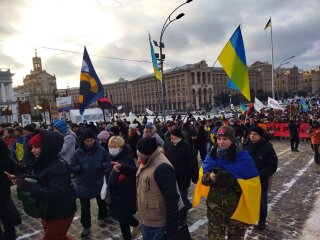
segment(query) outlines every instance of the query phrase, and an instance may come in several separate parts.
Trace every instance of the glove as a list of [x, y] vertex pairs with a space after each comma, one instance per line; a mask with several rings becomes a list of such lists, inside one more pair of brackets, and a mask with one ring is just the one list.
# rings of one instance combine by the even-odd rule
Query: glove
[[15, 182], [18, 187], [22, 190], [26, 191], [30, 191], [32, 187], [32, 184], [26, 180], [21, 178], [16, 179], [16, 182]]
[[118, 178], [120, 182], [124, 181], [126, 178], [127, 177], [123, 174], [120, 174]]

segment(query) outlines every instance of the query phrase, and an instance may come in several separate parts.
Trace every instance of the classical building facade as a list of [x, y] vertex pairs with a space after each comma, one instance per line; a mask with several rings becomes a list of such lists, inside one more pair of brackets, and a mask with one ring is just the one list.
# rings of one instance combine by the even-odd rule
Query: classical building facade
[[288, 98], [289, 96], [293, 96], [298, 94], [299, 90], [301, 90], [301, 84], [303, 76], [303, 72], [299, 70], [297, 66], [288, 69], [286, 68], [280, 69], [276, 77], [276, 82], [275, 87], [277, 92], [278, 98]]
[[315, 69], [310, 71], [312, 84], [312, 93], [315, 94], [320, 94], [320, 65]]
[[18, 120], [17, 111], [17, 105], [14, 96], [13, 88], [12, 83], [12, 79], [13, 73], [11, 73], [10, 69], [0, 69], [0, 122], [13, 122]]
[[26, 75], [23, 80], [23, 85], [14, 88], [15, 92], [19, 94], [23, 94], [29, 99], [32, 111], [39, 111], [39, 109], [34, 109], [42, 105], [45, 100], [50, 104], [55, 103], [55, 94], [57, 90], [56, 77], [48, 73], [44, 70], [42, 68], [41, 58], [37, 56], [37, 52], [35, 52], [35, 56], [32, 58], [33, 66], [33, 70], [30, 71], [30, 74]]

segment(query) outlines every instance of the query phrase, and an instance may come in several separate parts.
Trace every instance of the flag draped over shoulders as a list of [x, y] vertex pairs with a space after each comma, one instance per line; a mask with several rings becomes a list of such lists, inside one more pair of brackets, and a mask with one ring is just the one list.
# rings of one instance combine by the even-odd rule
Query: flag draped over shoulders
[[259, 175], [258, 171], [255, 164], [248, 151], [244, 150], [237, 153], [236, 161], [222, 160], [213, 159], [209, 154], [204, 161], [202, 166], [204, 173], [210, 172], [212, 169], [217, 168], [223, 169], [229, 171], [237, 180], [241, 188], [242, 192], [236, 209], [231, 218], [236, 220], [250, 224], [255, 224], [259, 219], [260, 207], [261, 191], [261, 187]]
[[96, 73], [86, 49], [86, 47], [84, 47], [83, 61], [82, 64], [80, 76], [80, 89], [79, 98], [80, 108], [80, 112], [81, 116], [83, 114], [85, 109], [92, 103], [103, 97], [103, 92], [104, 92], [102, 84], [97, 74]]
[[207, 196], [209, 192], [209, 186], [206, 186], [202, 184], [203, 173], [203, 169], [202, 166], [199, 170], [199, 177], [197, 182], [196, 185], [194, 192], [193, 201], [193, 207], [197, 207], [199, 205], [201, 197], [207, 197]]
[[246, 98], [249, 102], [251, 100], [250, 93], [249, 80], [245, 52], [242, 35], [240, 25], [233, 34], [220, 54], [218, 58], [219, 61], [229, 78], [234, 84], [236, 87]]

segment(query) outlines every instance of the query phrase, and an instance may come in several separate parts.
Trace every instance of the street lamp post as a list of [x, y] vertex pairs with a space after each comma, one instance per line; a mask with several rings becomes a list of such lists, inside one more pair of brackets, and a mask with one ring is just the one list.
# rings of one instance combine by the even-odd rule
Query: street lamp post
[[[160, 36], [159, 46], [160, 50], [160, 54], [158, 59], [160, 62], [160, 68], [162, 76], [162, 98], [163, 114], [163, 118], [165, 123], [166, 121], [166, 107], [167, 103], [166, 86], [166, 82], [164, 76], [163, 68], [163, 64], [165, 57], [164, 53], [163, 55], [162, 53], [162, 49], [165, 47], [162, 41], [163, 35], [167, 27], [173, 22], [181, 18], [185, 15], [184, 13], [180, 13], [180, 14], [176, 16], [176, 18], [172, 20], [171, 17], [174, 12], [181, 7], [186, 4], [192, 2], [192, 0], [187, 0], [187, 1], [175, 8], [170, 14], [163, 25]], [[158, 45], [156, 41], [155, 40], [154, 42], [157, 47]]]
[[[291, 63], [287, 60], [294, 58], [296, 56], [292, 56], [290, 57], [289, 57], [283, 60], [279, 65], [276, 72], [276, 76], [278, 81], [278, 85], [277, 90], [279, 91], [280, 83], [279, 82], [279, 78], [278, 80], [279, 76], [279, 73], [281, 66]], [[278, 99], [279, 97], [279, 93], [278, 91]]]

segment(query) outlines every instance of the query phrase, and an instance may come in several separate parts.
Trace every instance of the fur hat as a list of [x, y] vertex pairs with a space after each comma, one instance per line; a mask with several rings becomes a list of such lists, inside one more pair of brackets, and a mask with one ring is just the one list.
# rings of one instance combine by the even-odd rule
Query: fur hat
[[32, 146], [39, 148], [40, 147], [41, 147], [42, 142], [42, 138], [41, 138], [40, 134], [35, 134], [29, 141], [29, 146], [33, 147]]
[[150, 137], [145, 137], [141, 139], [140, 139], [137, 144], [137, 150], [141, 153], [145, 155], [151, 155], [158, 147], [158, 146], [156, 138]]
[[183, 138], [183, 136], [181, 130], [177, 128], [176, 128], [172, 130], [171, 135], [173, 135], [179, 138]]
[[58, 119], [57, 119], [53, 121], [53, 126], [57, 128], [58, 129], [60, 133], [64, 134], [67, 133], [67, 132], [69, 128], [66, 122], [62, 120]]
[[252, 132], [254, 132], [261, 136], [263, 138], [265, 134], [264, 128], [263, 130], [261, 127], [255, 126], [250, 130], [250, 134]]
[[236, 142], [235, 133], [234, 129], [232, 127], [228, 126], [224, 126], [220, 127], [217, 133], [218, 137], [221, 137], [222, 136], [227, 138], [231, 140], [233, 143]]
[[105, 140], [105, 141], [109, 139], [110, 135], [108, 131], [102, 131], [98, 134], [97, 138], [101, 141], [101, 140]]

